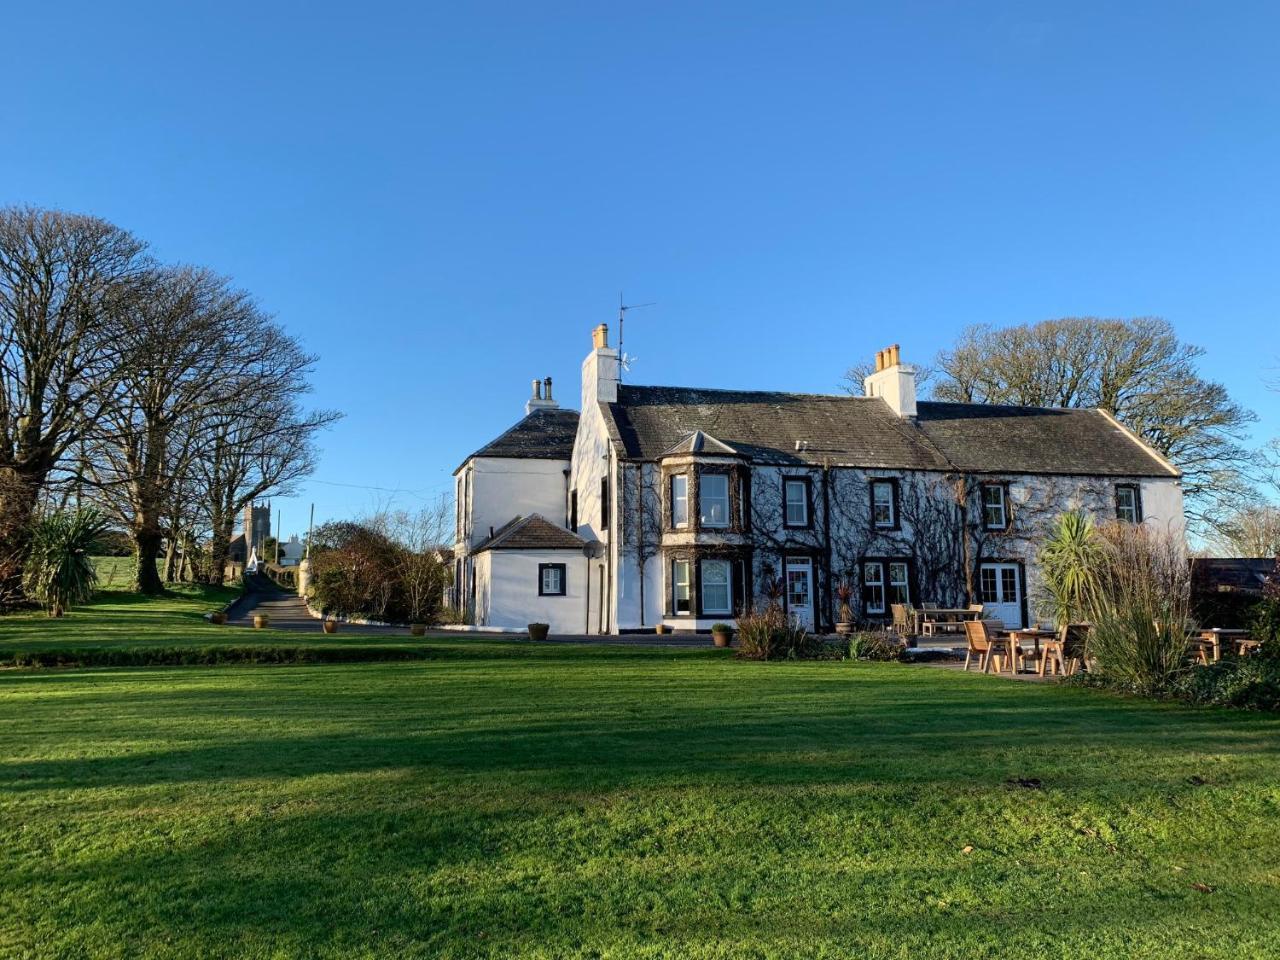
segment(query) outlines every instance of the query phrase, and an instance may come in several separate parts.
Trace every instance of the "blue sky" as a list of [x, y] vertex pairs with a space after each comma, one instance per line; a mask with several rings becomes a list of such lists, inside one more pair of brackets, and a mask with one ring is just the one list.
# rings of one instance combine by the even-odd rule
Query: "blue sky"
[[830, 391], [846, 367], [894, 340], [910, 360], [927, 360], [969, 323], [1009, 324], [1067, 315], [1161, 315], [1208, 352], [1203, 369], [1260, 414], [1259, 440], [1280, 434], [1280, 397], [1264, 385], [1280, 376], [1280, 57], [1280, 7], [1270, 3], [848, 4], [205, 4], [68, 4], [11, 6], [4, 12], [6, 97], [0, 101], [0, 200], [96, 213], [138, 233], [165, 259], [205, 264], [231, 276], [321, 356], [313, 402], [345, 410], [348, 418], [324, 437], [322, 469], [284, 509], [284, 532], [304, 531], [310, 501], [321, 519], [416, 502], [445, 490], [460, 459], [521, 416], [531, 377], [549, 375], [573, 398], [592, 324], [615, 319], [618, 293], [659, 305], [634, 314], [626, 338], [634, 382]]

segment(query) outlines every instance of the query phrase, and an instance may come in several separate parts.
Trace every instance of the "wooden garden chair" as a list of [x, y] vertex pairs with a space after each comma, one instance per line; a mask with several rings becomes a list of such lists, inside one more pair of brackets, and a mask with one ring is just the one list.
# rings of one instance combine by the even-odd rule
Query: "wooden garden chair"
[[1039, 676], [1045, 676], [1047, 672], [1051, 674], [1056, 670], [1059, 675], [1068, 676], [1074, 675], [1086, 663], [1089, 626], [1085, 624], [1068, 624], [1060, 627], [1058, 638], [1045, 642], [1039, 669]]
[[966, 620], [964, 625], [968, 646], [964, 668], [967, 673], [974, 655], [978, 656], [981, 672], [986, 673], [990, 672], [992, 659], [1002, 657], [1000, 650], [1000, 642], [991, 635], [1003, 627], [999, 621]]

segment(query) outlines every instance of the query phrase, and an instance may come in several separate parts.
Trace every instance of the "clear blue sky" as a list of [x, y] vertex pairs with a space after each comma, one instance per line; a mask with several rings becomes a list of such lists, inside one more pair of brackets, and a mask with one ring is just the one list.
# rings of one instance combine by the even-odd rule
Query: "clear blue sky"
[[1264, 382], [1280, 375], [1280, 56], [1280, 8], [1273, 3], [843, 4], [206, 4], [114, 3], [10, 4], [4, 12], [6, 96], [0, 101], [0, 203], [34, 203], [102, 215], [148, 239], [162, 258], [206, 264], [230, 275], [321, 356], [314, 403], [344, 409], [348, 418], [325, 437], [321, 471], [285, 509], [284, 533], [305, 529], [306, 503], [316, 501], [318, 519], [359, 513], [394, 498], [341, 483], [402, 489], [399, 506], [444, 490], [461, 457], [518, 419], [532, 377], [551, 374], [572, 398], [592, 324], [614, 320], [618, 293], [660, 305], [635, 314], [627, 336], [634, 382], [830, 391], [845, 368], [895, 340], [909, 359], [927, 360], [969, 322], [1007, 324], [1067, 315], [1162, 315], [1209, 353], [1203, 368], [1263, 417], [1258, 438], [1280, 434], [1280, 399]]

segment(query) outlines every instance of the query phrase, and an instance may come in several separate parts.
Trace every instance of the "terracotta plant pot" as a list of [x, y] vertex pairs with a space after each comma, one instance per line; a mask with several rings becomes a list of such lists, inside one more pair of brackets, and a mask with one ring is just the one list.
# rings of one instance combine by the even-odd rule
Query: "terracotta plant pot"
[[837, 622], [835, 626], [836, 633], [840, 635], [848, 635], [852, 633], [854, 629], [854, 624], [851, 622], [845, 622]]
[[668, 633], [668, 627], [664, 624], [656, 624], [655, 627], [655, 633], [658, 635], [664, 635]]
[[210, 623], [217, 625], [222, 625], [226, 623], [226, 613], [223, 611], [215, 611], [210, 616]]
[[338, 621], [330, 619], [326, 619], [322, 621], [322, 629], [325, 634], [332, 634], [336, 633], [338, 626]]
[[417, 637], [425, 636], [426, 628], [424, 624], [416, 623], [410, 625], [410, 631], [412, 636]]
[[269, 615], [265, 614], [254, 614], [253, 621], [255, 629], [262, 629], [268, 626], [269, 622]]
[[722, 648], [729, 647], [732, 635], [731, 631], [725, 630], [713, 630], [712, 634], [714, 646]]
[[549, 625], [544, 623], [532, 623], [527, 625], [527, 627], [530, 639], [534, 641], [545, 641], [549, 633]]

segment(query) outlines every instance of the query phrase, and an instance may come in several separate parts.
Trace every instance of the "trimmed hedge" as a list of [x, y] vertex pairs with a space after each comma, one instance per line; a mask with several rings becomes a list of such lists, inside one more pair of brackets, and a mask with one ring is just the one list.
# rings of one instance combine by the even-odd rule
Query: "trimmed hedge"
[[390, 646], [271, 646], [88, 648], [18, 650], [0, 650], [0, 666], [31, 668], [62, 667], [107, 667], [196, 666], [234, 664], [312, 664], [430, 660], [431, 651], [424, 647]]

